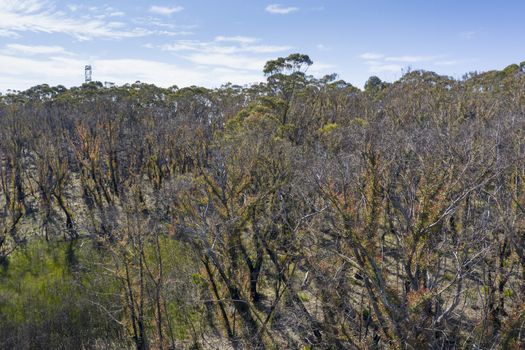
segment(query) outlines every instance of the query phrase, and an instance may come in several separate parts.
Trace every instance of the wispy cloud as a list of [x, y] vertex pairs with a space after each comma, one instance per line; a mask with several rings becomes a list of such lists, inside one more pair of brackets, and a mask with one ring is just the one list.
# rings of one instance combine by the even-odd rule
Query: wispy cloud
[[160, 15], [163, 15], [168, 16], [174, 13], [181, 12], [184, 8], [181, 6], [168, 7], [162, 6], [158, 6], [154, 5], [149, 8], [149, 12]]
[[256, 59], [253, 57], [245, 55], [237, 55], [221, 54], [217, 53], [213, 54], [193, 53], [195, 54], [188, 54], [185, 58], [195, 64], [201, 65], [223, 67], [234, 69], [242, 69], [254, 71], [262, 71], [266, 61], [265, 59]]
[[183, 58], [195, 64], [208, 66], [223, 67], [231, 69], [237, 69], [250, 70], [260, 72], [266, 61], [273, 57], [275, 53], [289, 51], [293, 48], [289, 46], [273, 45], [259, 43], [259, 39], [250, 37], [240, 36], [218, 36], [212, 41], [186, 40], [179, 40], [173, 43], [158, 46], [161, 50], [178, 54]]
[[292, 49], [291, 46], [272, 45], [262, 44], [254, 44], [258, 39], [242, 37], [229, 37], [217, 36], [214, 41], [182, 40], [177, 41], [171, 44], [160, 45], [162, 46], [158, 47], [164, 51], [179, 52], [188, 52], [192, 51], [207, 54], [229, 54], [246, 53], [259, 54], [284, 52]]
[[214, 41], [221, 42], [234, 42], [242, 44], [249, 44], [254, 43], [258, 41], [258, 39], [256, 38], [241, 36], [229, 36], [231, 37], [225, 36], [217, 36]]
[[360, 57], [368, 67], [368, 71], [375, 74], [386, 73], [400, 73], [405, 68], [412, 64], [419, 64], [427, 66], [431, 65], [436, 66], [451, 66], [466, 62], [465, 60], [455, 59], [451, 58], [446, 55], [408, 55], [390, 56], [383, 54], [370, 52], [366, 52], [358, 56]]
[[385, 56], [383, 54], [373, 53], [371, 52], [368, 52], [361, 54], [359, 57], [365, 60], [376, 60], [381, 59]]
[[371, 64], [369, 67], [369, 72], [377, 74], [379, 73], [390, 72], [396, 73], [397, 72], [401, 72], [403, 68], [401, 65], [395, 64], [384, 64], [381, 63], [377, 64]]
[[390, 56], [383, 59], [387, 62], [393, 62], [408, 63], [412, 63], [427, 62], [435, 60], [439, 56], [419, 56], [409, 55], [406, 55], [402, 56]]
[[287, 7], [280, 4], [270, 4], [265, 8], [266, 12], [268, 12], [272, 14], [278, 14], [283, 15], [293, 13], [299, 11], [299, 7]]
[[477, 31], [464, 31], [459, 34], [460, 37], [464, 39], [469, 40], [475, 37], [478, 33]]
[[112, 11], [114, 12], [110, 12], [109, 11], [108, 16], [113, 17], [121, 17], [125, 16], [125, 13], [121, 11]]
[[471, 58], [469, 59], [457, 59], [443, 60], [439, 60], [434, 62], [434, 65], [439, 66], [453, 66], [467, 63], [471, 62], [475, 62], [478, 60], [475, 58]]
[[175, 36], [184, 36], [195, 35], [194, 31], [189, 30], [197, 27], [194, 25], [183, 25], [172, 23], [174, 22], [163, 18], [158, 18], [154, 16], [147, 16], [145, 17], [141, 17], [131, 18], [130, 21], [136, 25], [141, 27], [145, 27], [150, 28], [150, 34], [154, 35]]
[[34, 45], [28, 46], [30, 45], [14, 44], [7, 44], [6, 47], [6, 51], [12, 53], [26, 55], [54, 55], [58, 54], [62, 55], [69, 54], [63, 47], [59, 46], [52, 46]]
[[21, 36], [17, 33], [13, 31], [5, 29], [0, 28], [0, 37], [5, 37], [16, 38]]
[[308, 73], [315, 75], [318, 75], [330, 73], [333, 73], [334, 71], [337, 67], [336, 65], [319, 62], [314, 62], [314, 64], [308, 68]]
[[128, 29], [118, 25], [114, 22], [105, 21], [102, 17], [96, 18], [89, 16], [77, 16], [73, 13], [69, 16], [55, 8], [52, 2], [41, 0], [2, 0], [0, 3], [0, 32], [5, 36], [15, 36], [22, 32], [59, 33], [67, 34], [73, 36], [79, 40], [87, 40], [94, 37], [105, 38], [116, 38], [137, 37], [149, 34], [147, 30], [140, 28], [136, 28]]
[[316, 47], [319, 51], [330, 51], [332, 48], [323, 44], [317, 44]]
[[85, 18], [92, 16], [95, 18], [118, 17], [122, 17], [126, 15], [126, 13], [122, 11], [116, 9], [110, 6], [106, 5], [100, 7], [96, 6], [92, 6], [73, 4], [67, 4], [66, 6], [69, 11], [73, 13], [79, 12], [81, 11], [90, 13], [88, 15], [84, 14]]
[[360, 57], [368, 67], [368, 71], [373, 74], [388, 73], [394, 73], [401, 72], [402, 68], [403, 68], [399, 62], [392, 62], [396, 61], [394, 56], [386, 57], [384, 54], [375, 52], [366, 52], [359, 55], [359, 59]]

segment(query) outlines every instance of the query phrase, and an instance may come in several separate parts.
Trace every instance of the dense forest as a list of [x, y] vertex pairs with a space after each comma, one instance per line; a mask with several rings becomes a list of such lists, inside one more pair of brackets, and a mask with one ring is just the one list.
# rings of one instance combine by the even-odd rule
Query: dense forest
[[522, 349], [525, 344], [525, 62], [497, 71], [470, 73], [458, 80], [426, 71], [409, 71], [392, 84], [371, 76], [362, 91], [332, 75], [318, 79], [307, 73], [312, 62], [307, 55], [297, 54], [267, 62], [264, 68], [267, 82], [243, 87], [229, 84], [217, 89], [195, 87], [166, 89], [142, 83], [107, 88], [96, 82], [69, 89], [44, 85], [0, 97], [0, 349], [496, 349]]

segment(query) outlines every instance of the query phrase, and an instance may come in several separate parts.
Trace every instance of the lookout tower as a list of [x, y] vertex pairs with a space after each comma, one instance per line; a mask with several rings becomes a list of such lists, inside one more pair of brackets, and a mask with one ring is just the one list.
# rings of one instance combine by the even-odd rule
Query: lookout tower
[[90, 65], [86, 65], [85, 68], [85, 83], [88, 83], [92, 81], [92, 66]]

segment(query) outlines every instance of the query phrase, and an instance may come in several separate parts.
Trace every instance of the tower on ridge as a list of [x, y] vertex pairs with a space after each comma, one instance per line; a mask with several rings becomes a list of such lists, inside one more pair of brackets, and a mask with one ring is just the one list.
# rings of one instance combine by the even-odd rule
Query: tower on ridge
[[85, 82], [88, 83], [92, 81], [92, 66], [90, 65], [86, 65], [85, 68]]

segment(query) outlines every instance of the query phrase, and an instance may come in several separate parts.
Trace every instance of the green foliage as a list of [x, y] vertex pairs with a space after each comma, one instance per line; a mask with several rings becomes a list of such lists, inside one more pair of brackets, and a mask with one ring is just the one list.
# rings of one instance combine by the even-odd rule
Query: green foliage
[[381, 90], [384, 86], [384, 85], [381, 79], [376, 76], [371, 76], [367, 81], [364, 86], [365, 91], [371, 93], [375, 93]]
[[503, 71], [502, 71], [504, 75], [509, 75], [517, 73], [519, 70], [520, 72], [520, 66], [516, 64], [511, 64], [503, 69]]
[[352, 124], [359, 126], [363, 128], [368, 126], [368, 121], [362, 118], [356, 117], [357, 118], [352, 119]]
[[[73, 242], [50, 244], [42, 240], [37, 240], [20, 248], [9, 257], [9, 266], [0, 273], [0, 340], [0, 344], [4, 348], [9, 348], [15, 344], [27, 344], [28, 348], [34, 346], [58, 349], [65, 349], [83, 344], [87, 346], [95, 342], [110, 342], [119, 337], [119, 327], [106, 317], [92, 300], [102, 305], [115, 302], [102, 296], [116, 293], [113, 285], [104, 283], [100, 286], [96, 273], [87, 274], [70, 265], [71, 248], [77, 253], [80, 261], [96, 256], [97, 252], [93, 250], [80, 250], [76, 247], [72, 248]], [[96, 286], [104, 290], [90, 289]], [[14, 337], [6, 333], [11, 333]]]
[[306, 67], [311, 66], [313, 62], [308, 55], [296, 53], [295, 54], [291, 54], [285, 58], [281, 57], [267, 62], [263, 70], [264, 74], [267, 75], [282, 74], [298, 72]]
[[323, 127], [319, 129], [320, 132], [324, 134], [328, 134], [332, 132], [333, 131], [338, 128], [338, 127], [337, 123], [328, 123], [323, 126]]
[[306, 293], [301, 291], [297, 293], [299, 294], [298, 295], [301, 300], [301, 301], [306, 302], [310, 301], [310, 296]]

